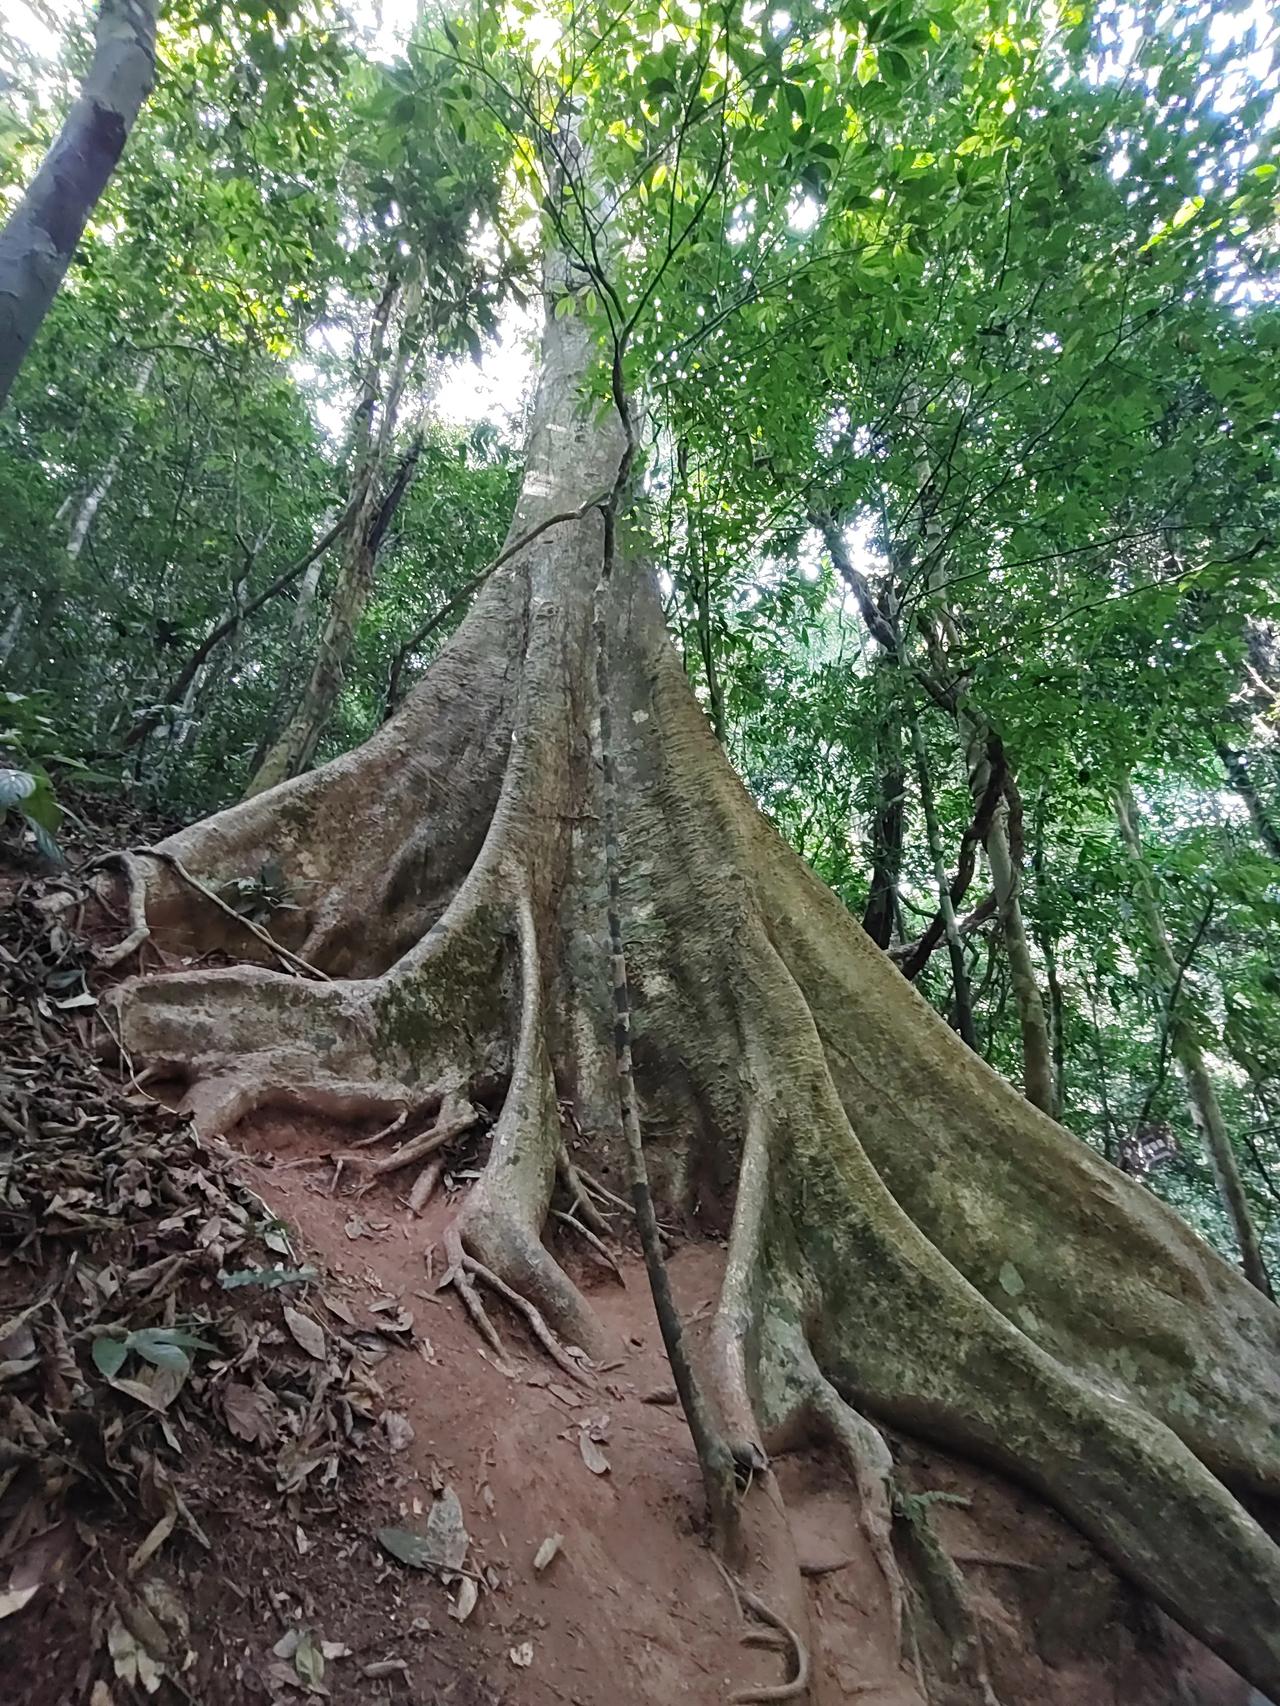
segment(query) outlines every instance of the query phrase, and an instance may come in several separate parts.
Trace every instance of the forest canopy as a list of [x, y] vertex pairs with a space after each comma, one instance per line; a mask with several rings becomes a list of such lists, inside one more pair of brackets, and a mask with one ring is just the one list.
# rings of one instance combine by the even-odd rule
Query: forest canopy
[[[953, 1320], [1012, 1367], [1053, 1428], [1088, 1427], [1043, 1369], [1092, 1367], [1061, 1293], [1024, 1299], [1024, 1255], [968, 1245], [923, 1177], [936, 1133], [998, 1193], [990, 1224], [1036, 1243], [986, 1139], [1031, 1144], [1087, 1253], [1094, 1191], [1142, 1227], [1182, 1274], [1204, 1241], [1241, 1273], [1205, 1282], [1258, 1358], [1280, 1273], [1280, 104], [1276, 18], [1257, 2], [934, 0], [384, 6], [262, 0], [108, 0], [55, 15], [32, 0], [0, 25], [0, 715], [0, 829], [15, 857], [50, 875], [105, 799], [182, 831], [118, 864], [131, 932], [103, 964], [145, 974], [147, 941], [227, 954], [226, 915], [250, 921], [222, 969], [126, 982], [118, 996], [121, 1046], [184, 1083], [197, 1118], [227, 1130], [285, 1087], [334, 1111], [394, 1117], [410, 1085], [442, 1132], [494, 1094], [492, 1155], [450, 1252], [459, 1291], [477, 1271], [536, 1301], [557, 1334], [599, 1355], [588, 1312], [536, 1242], [566, 1156], [519, 1123], [575, 1103], [578, 1126], [649, 1146], [659, 1210], [723, 1196], [716, 1234], [733, 1227], [707, 1426], [752, 1471], [784, 1361], [840, 1440], [849, 1403], [893, 1423], [947, 1413], [935, 1432], [1030, 1479], [1162, 1603], [1263, 1687], [1280, 1679], [1275, 1633], [1257, 1647], [1162, 1563], [1160, 1535], [1104, 1517], [1107, 1477], [1162, 1473], [1225, 1536], [1229, 1520], [1191, 1473], [1268, 1485], [1255, 1413], [1236, 1461], [1221, 1412], [1144, 1365], [1132, 1387], [1182, 1453], [1117, 1431], [1096, 1483], [1001, 1456], [1001, 1416], [957, 1422], [907, 1358], [900, 1381], [813, 1326], [855, 1295], [840, 1250], [877, 1239], [917, 1277], [937, 1330]], [[909, 1144], [874, 1103], [896, 1023], [929, 1082]], [[519, 1014], [511, 1028], [476, 994], [420, 993], [437, 961], [452, 992], [492, 973]], [[765, 818], [836, 899], [817, 899], [732, 791], [730, 765]], [[609, 976], [635, 1033], [603, 1078]], [[911, 1233], [854, 1227], [872, 1177]], [[803, 1166], [822, 1211], [811, 1214], [761, 1181]], [[487, 1222], [501, 1153], [529, 1194]], [[332, 1024], [342, 1061], [299, 1064]], [[760, 1090], [751, 1112], [727, 1113], [736, 1074]], [[999, 1101], [977, 1056], [1026, 1100]]]

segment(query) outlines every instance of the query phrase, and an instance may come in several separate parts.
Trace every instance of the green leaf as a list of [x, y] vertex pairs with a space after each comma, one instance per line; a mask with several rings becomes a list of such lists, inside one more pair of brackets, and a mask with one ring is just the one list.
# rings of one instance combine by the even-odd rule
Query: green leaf
[[112, 1379], [116, 1376], [126, 1360], [129, 1352], [128, 1338], [116, 1338], [104, 1335], [94, 1339], [91, 1352], [93, 1362], [100, 1373], [107, 1379]]
[[37, 786], [37, 777], [29, 771], [8, 768], [0, 768], [0, 813], [19, 803], [27, 800], [35, 793]]
[[290, 1285], [307, 1283], [318, 1278], [318, 1271], [309, 1265], [298, 1268], [259, 1269], [255, 1268], [218, 1272], [218, 1283], [223, 1289], [230, 1290], [253, 1286], [268, 1290]]

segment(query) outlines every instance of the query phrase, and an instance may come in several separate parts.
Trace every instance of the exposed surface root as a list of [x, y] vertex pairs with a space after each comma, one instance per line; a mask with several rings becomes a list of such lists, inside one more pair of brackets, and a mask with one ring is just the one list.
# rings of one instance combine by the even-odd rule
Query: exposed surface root
[[738, 1580], [717, 1560], [717, 1564], [733, 1598], [739, 1618], [744, 1618], [744, 1609], [750, 1611], [767, 1626], [764, 1630], [747, 1630], [742, 1637], [743, 1644], [778, 1646], [780, 1637], [793, 1658], [794, 1675], [782, 1684], [753, 1686], [734, 1691], [729, 1697], [734, 1706], [783, 1701], [801, 1698], [809, 1687], [811, 1665], [808, 1645], [777, 1611]]
[[553, 1217], [583, 1239], [609, 1269], [620, 1285], [626, 1285], [621, 1269], [603, 1241], [596, 1233], [576, 1219], [573, 1214], [558, 1210], [552, 1210]]
[[992, 1689], [980, 1634], [969, 1601], [967, 1588], [956, 1564], [934, 1534], [928, 1519], [927, 1497], [899, 1492], [893, 1503], [900, 1544], [918, 1592], [920, 1617], [913, 1633], [925, 1672], [941, 1670], [950, 1697], [959, 1689], [977, 1706], [1002, 1706]]
[[[376, 1159], [345, 1152], [337, 1159], [363, 1176], [357, 1195], [366, 1192], [380, 1179], [426, 1159], [481, 1122], [481, 1111], [461, 1097], [448, 1097], [445, 1101], [434, 1124], [427, 1130], [405, 1141], [387, 1156]], [[384, 1137], [404, 1123], [402, 1116], [377, 1136]]]
[[557, 1158], [557, 1175], [569, 1199], [569, 1214], [576, 1217], [600, 1238], [609, 1237], [611, 1230], [608, 1221], [596, 1206], [580, 1173], [571, 1160], [566, 1147], [562, 1143]]
[[451, 1228], [446, 1234], [446, 1251], [448, 1266], [445, 1276], [435, 1287], [438, 1292], [451, 1286], [456, 1289], [471, 1320], [482, 1337], [496, 1355], [504, 1372], [515, 1374], [509, 1364], [504, 1346], [485, 1309], [470, 1275], [456, 1230]]
[[372, 1133], [351, 1143], [350, 1148], [356, 1150], [371, 1147], [389, 1138], [402, 1129], [407, 1122], [409, 1115], [408, 1109], [402, 1109], [391, 1122]]
[[485, 1265], [466, 1252], [456, 1223], [444, 1233], [448, 1270], [435, 1289], [443, 1290], [451, 1286], [457, 1289], [471, 1318], [486, 1341], [506, 1365], [506, 1353], [480, 1298], [475, 1284], [477, 1280], [501, 1297], [526, 1323], [531, 1334], [551, 1359], [575, 1382], [592, 1389], [596, 1383], [587, 1368], [569, 1354], [553, 1332], [536, 1306]]
[[858, 1521], [887, 1586], [894, 1632], [900, 1642], [904, 1600], [902, 1576], [895, 1556], [893, 1540], [894, 1506], [892, 1456], [881, 1432], [842, 1399], [833, 1386], [816, 1371], [811, 1403], [815, 1422], [837, 1448], [858, 1495]]
[[438, 1156], [427, 1163], [412, 1186], [407, 1201], [410, 1211], [416, 1215], [421, 1213], [429, 1203], [443, 1175], [446, 1163], [444, 1157]]
[[146, 912], [146, 873], [138, 860], [132, 853], [120, 852], [109, 861], [122, 871], [126, 886], [126, 901], [130, 928], [128, 934], [116, 944], [98, 949], [96, 956], [98, 965], [103, 969], [112, 969], [121, 964], [144, 945], [151, 935]]

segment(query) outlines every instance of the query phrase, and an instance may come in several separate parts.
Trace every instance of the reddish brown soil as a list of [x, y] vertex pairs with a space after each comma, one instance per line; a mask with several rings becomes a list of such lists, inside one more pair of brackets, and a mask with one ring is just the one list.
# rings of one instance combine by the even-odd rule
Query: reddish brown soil
[[[444, 1200], [415, 1222], [386, 1182], [358, 1201], [328, 1194], [329, 1172], [291, 1164], [348, 1138], [292, 1115], [261, 1118], [237, 1138], [252, 1185], [296, 1231], [306, 1254], [334, 1276], [328, 1286], [367, 1325], [369, 1305], [393, 1296], [414, 1316], [414, 1346], [377, 1367], [391, 1406], [412, 1421], [413, 1442], [380, 1460], [362, 1515], [346, 1510], [299, 1558], [275, 1493], [226, 1514], [226, 1561], [208, 1568], [200, 1597], [218, 1670], [203, 1667], [212, 1701], [263, 1697], [256, 1692], [282, 1619], [297, 1613], [324, 1637], [358, 1649], [327, 1672], [335, 1698], [605, 1706], [676, 1702], [720, 1706], [737, 1687], [782, 1680], [778, 1655], [741, 1647], [725, 1586], [698, 1534], [700, 1501], [696, 1464], [678, 1407], [644, 1401], [670, 1387], [642, 1266], [624, 1258], [625, 1289], [571, 1249], [559, 1251], [617, 1336], [620, 1366], [604, 1371], [594, 1392], [575, 1387], [527, 1341], [522, 1326], [494, 1310], [516, 1374], [504, 1374], [468, 1325], [451, 1293], [434, 1294], [425, 1257], [450, 1211]], [[894, 1443], [910, 1485], [970, 1501], [935, 1506], [937, 1530], [961, 1564], [979, 1612], [1001, 1706], [1246, 1706], [1250, 1690], [1129, 1590], [1069, 1526], [1029, 1495], [940, 1453], [900, 1440]], [[822, 1452], [790, 1455], [778, 1465], [802, 1564], [841, 1566], [808, 1579], [815, 1655], [814, 1705], [923, 1706], [915, 1678], [895, 1653], [883, 1583], [860, 1535], [847, 1487]], [[384, 1560], [372, 1535], [387, 1520], [419, 1528], [441, 1477], [460, 1497], [473, 1546], [470, 1564], [498, 1572], [464, 1627], [450, 1620], [445, 1588]], [[709, 1243], [679, 1249], [670, 1266], [685, 1319], [705, 1317], [715, 1294], [722, 1251]], [[610, 1470], [593, 1475], [579, 1448], [580, 1430], [594, 1422]], [[405, 1659], [407, 1675], [374, 1683], [356, 1674], [371, 1659]], [[541, 1577], [532, 1566], [541, 1542], [560, 1533], [562, 1551]], [[271, 1590], [284, 1598], [264, 1623]]]

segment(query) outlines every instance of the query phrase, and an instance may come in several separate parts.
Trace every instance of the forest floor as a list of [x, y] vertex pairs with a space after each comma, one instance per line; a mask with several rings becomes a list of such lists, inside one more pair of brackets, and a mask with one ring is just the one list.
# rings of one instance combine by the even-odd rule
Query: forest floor
[[[735, 1609], [700, 1532], [700, 1482], [633, 1241], [620, 1224], [616, 1275], [578, 1243], [556, 1249], [624, 1348], [617, 1362], [573, 1382], [505, 1319], [506, 1366], [478, 1340], [451, 1291], [441, 1294], [441, 1232], [479, 1157], [461, 1140], [436, 1201], [415, 1217], [393, 1175], [359, 1199], [334, 1186], [330, 1156], [362, 1133], [279, 1111], [252, 1118], [226, 1143], [203, 1144], [151, 1091], [108, 1076], [91, 1057], [94, 979], [85, 945], [34, 910], [38, 883], [0, 875], [0, 1672], [13, 1706], [110, 1705], [147, 1698], [212, 1706], [311, 1699], [455, 1706], [640, 1706], [641, 1702], [721, 1706], [735, 1691], [781, 1681], [778, 1654], [742, 1645]], [[1246, 1706], [1250, 1690], [1129, 1590], [1070, 1527], [1023, 1491], [940, 1453], [898, 1438], [893, 1444], [912, 1490], [949, 1495], [932, 1504], [935, 1529], [967, 1577], [1001, 1706]], [[809, 1594], [817, 1705], [926, 1706], [912, 1669], [896, 1652], [887, 1597], [843, 1479], [821, 1452], [789, 1454], [777, 1465]], [[714, 1240], [677, 1244], [669, 1267], [694, 1342], [716, 1296], [723, 1250]]]

